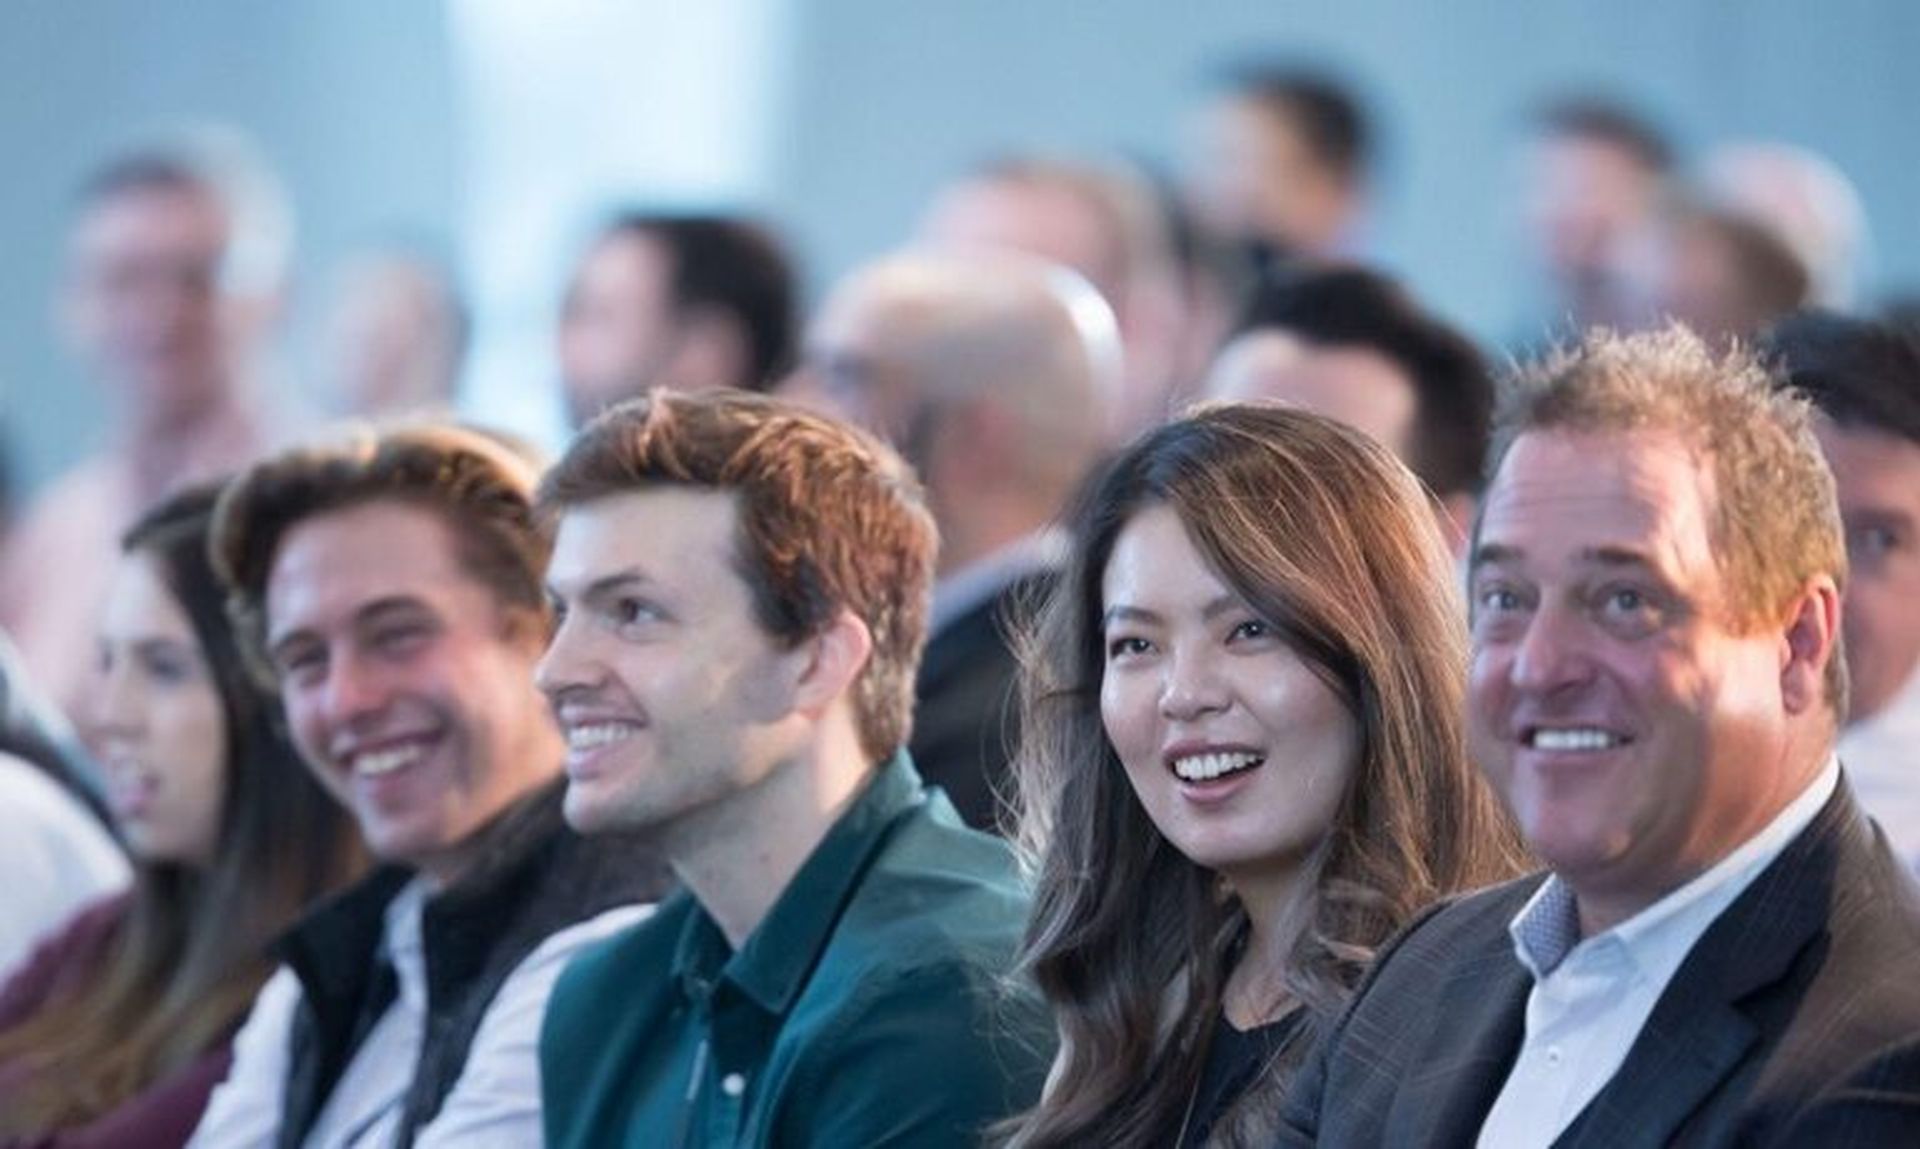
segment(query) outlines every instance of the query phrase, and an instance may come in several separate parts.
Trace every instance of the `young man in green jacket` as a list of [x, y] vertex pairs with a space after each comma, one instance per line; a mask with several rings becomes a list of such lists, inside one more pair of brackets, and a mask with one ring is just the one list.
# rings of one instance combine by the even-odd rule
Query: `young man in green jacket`
[[559, 525], [547, 584], [561, 618], [538, 674], [568, 738], [566, 816], [582, 832], [643, 827], [656, 834], [686, 888], [649, 922], [590, 951], [566, 973], [550, 1005], [541, 1043], [547, 1141], [554, 1146], [975, 1146], [986, 1126], [1034, 1101], [1051, 1054], [1051, 1028], [1035, 996], [1007, 986], [1028, 903], [1005, 845], [963, 827], [942, 793], [924, 790], [905, 752], [937, 536], [912, 474], [890, 450], [860, 432], [771, 399], [737, 393], [684, 396], [658, 392], [590, 424], [543, 483], [541, 501]]

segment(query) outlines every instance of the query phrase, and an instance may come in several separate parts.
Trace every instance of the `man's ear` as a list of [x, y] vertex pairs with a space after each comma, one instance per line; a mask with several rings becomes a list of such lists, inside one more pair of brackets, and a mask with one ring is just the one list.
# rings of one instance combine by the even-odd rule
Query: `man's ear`
[[1781, 692], [1788, 714], [1802, 714], [1824, 703], [1827, 665], [1831, 659], [1838, 656], [1836, 643], [1841, 619], [1840, 594], [1832, 578], [1821, 574], [1812, 579], [1803, 591], [1786, 623], [1781, 642]]
[[811, 717], [818, 717], [849, 692], [870, 660], [874, 642], [866, 623], [844, 608], [823, 630], [802, 644], [806, 657], [794, 686], [793, 708]]

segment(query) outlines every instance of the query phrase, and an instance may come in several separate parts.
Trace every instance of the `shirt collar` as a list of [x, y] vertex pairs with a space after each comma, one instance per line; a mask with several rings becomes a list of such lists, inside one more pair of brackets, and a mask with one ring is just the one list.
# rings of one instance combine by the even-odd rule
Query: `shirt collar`
[[937, 582], [934, 588], [929, 617], [929, 632], [936, 632], [990, 599], [1003, 588], [1031, 574], [1057, 567], [1063, 563], [1068, 547], [1065, 532], [1058, 528], [1049, 528], [1023, 537], [963, 567]]
[[1664, 984], [1707, 928], [1810, 823], [1834, 793], [1839, 781], [1839, 761], [1831, 755], [1819, 774], [1761, 830], [1701, 874], [1627, 920], [1592, 938], [1580, 939], [1576, 896], [1556, 874], [1550, 877], [1508, 925], [1517, 960], [1539, 981], [1550, 975], [1578, 950], [1617, 949], [1638, 970]]
[[697, 903], [676, 947], [673, 968], [675, 979], [691, 997], [721, 980], [729, 981], [769, 1013], [784, 1014], [799, 991], [838, 924], [871, 859], [901, 815], [925, 802], [925, 790], [908, 756], [901, 750], [880, 768], [805, 861], [766, 916], [737, 952], [730, 952], [721, 929]]

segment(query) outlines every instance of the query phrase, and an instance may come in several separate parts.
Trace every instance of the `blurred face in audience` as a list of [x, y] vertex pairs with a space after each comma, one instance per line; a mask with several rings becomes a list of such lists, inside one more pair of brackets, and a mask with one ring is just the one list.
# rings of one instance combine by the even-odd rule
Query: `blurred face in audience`
[[146, 861], [202, 867], [210, 863], [217, 847], [229, 752], [224, 709], [208, 663], [186, 613], [150, 556], [135, 554], [122, 558], [107, 602], [99, 640], [101, 675], [92, 701], [91, 732], [107, 778], [109, 803], [133, 855]]
[[1191, 132], [1187, 180], [1188, 194], [1197, 218], [1216, 234], [1234, 240], [1261, 239], [1305, 256], [1326, 256], [1345, 220], [1351, 193], [1342, 180], [1318, 160], [1291, 114], [1250, 99], [1228, 97], [1213, 103], [1198, 117]]
[[312, 516], [294, 525], [279, 542], [266, 587], [267, 643], [296, 744], [323, 784], [355, 813], [369, 846], [380, 857], [416, 866], [444, 886], [468, 864], [474, 833], [521, 796], [560, 770], [558, 734], [531, 680], [544, 635], [533, 619], [510, 612], [462, 563], [454, 529], [434, 510], [396, 500], [378, 500]]
[[585, 422], [607, 406], [636, 396], [659, 380], [676, 351], [676, 318], [671, 296], [672, 254], [661, 241], [643, 232], [622, 229], [601, 237], [586, 254], [565, 297], [557, 347], [566, 400], [575, 425]]
[[1274, 400], [1323, 414], [1363, 431], [1407, 460], [1411, 446], [1418, 401], [1414, 384], [1402, 370], [1380, 353], [1366, 348], [1311, 345], [1281, 330], [1260, 330], [1241, 335], [1222, 350], [1211, 371], [1206, 387], [1208, 398], [1232, 400]]
[[1851, 682], [1851, 720], [1867, 719], [1884, 708], [1911, 678], [1920, 662], [1920, 521], [1920, 444], [1871, 427], [1844, 427], [1822, 419], [1817, 430], [1826, 459], [1835, 476], [1850, 568], [1843, 598], [1844, 645]]
[[1244, 887], [1283, 880], [1297, 873], [1326, 835], [1358, 765], [1358, 726], [1334, 690], [1290, 647], [1275, 624], [1258, 616], [1206, 563], [1174, 509], [1161, 503], [1140, 511], [1119, 533], [1102, 581], [1103, 644], [1107, 653], [1099, 697], [1104, 728], [1142, 805], [1160, 832], [1189, 858]]
[[1534, 143], [1529, 159], [1527, 216], [1536, 247], [1546, 267], [1558, 277], [1575, 281], [1615, 277], [1623, 272], [1629, 246], [1650, 223], [1656, 204], [1660, 178], [1623, 147], [1598, 137], [1554, 133]]
[[921, 226], [921, 235], [932, 243], [964, 250], [1007, 250], [1027, 253], [1076, 271], [1094, 285], [1116, 310], [1127, 305], [1122, 278], [1125, 253], [1117, 249], [1120, 242], [1103, 223], [1097, 207], [1066, 187], [1034, 181], [976, 178], [955, 184], [939, 195]]
[[143, 425], [165, 427], [195, 418], [221, 397], [229, 383], [227, 348], [229, 322], [219, 280], [227, 236], [226, 216], [212, 196], [186, 188], [133, 188], [109, 194], [85, 210], [72, 239], [62, 313], [65, 332], [75, 352], [107, 383], [125, 391], [125, 398]]

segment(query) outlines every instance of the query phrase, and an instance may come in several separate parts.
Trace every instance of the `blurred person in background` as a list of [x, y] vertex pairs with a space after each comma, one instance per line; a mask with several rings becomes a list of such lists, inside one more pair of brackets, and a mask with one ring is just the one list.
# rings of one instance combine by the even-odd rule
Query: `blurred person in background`
[[1363, 431], [1390, 449], [1423, 481], [1437, 501], [1444, 534], [1456, 556], [1462, 554], [1477, 501], [1495, 392], [1488, 366], [1471, 340], [1422, 308], [1402, 287], [1382, 274], [1360, 268], [1332, 267], [1273, 278], [1258, 287], [1214, 364], [1206, 386], [1209, 398], [1276, 400], [1329, 415]]
[[1702, 201], [1678, 201], [1671, 205], [1660, 228], [1661, 241], [1654, 259], [1655, 298], [1662, 313], [1683, 323], [1712, 344], [1723, 345], [1735, 340], [1751, 340], [1770, 324], [1809, 302], [1812, 284], [1808, 269], [1776, 231], [1742, 214]]
[[1432, 900], [1519, 872], [1518, 841], [1493, 792], [1468, 761], [1464, 741], [1465, 627], [1451, 564], [1420, 484], [1377, 442], [1323, 415], [1267, 404], [1209, 405], [1136, 441], [1090, 487], [1070, 517], [1070, 560], [1024, 648], [1021, 841], [1038, 881], [1023, 958], [1052, 1004], [1063, 1048], [1041, 1103], [1015, 1124], [1014, 1146], [1268, 1146], [1293, 1072], [1354, 990], [1375, 950]]
[[443, 261], [417, 246], [390, 244], [357, 251], [334, 270], [324, 304], [320, 358], [322, 404], [334, 414], [375, 419], [415, 414], [442, 415], [452, 411], [468, 339], [468, 315], [451, 271]]
[[558, 329], [558, 351], [565, 404], [576, 429], [608, 407], [659, 386], [692, 393], [722, 387], [764, 391], [791, 369], [798, 341], [797, 288], [791, 260], [773, 232], [742, 217], [631, 212], [618, 213], [600, 227], [576, 266], [564, 300]]
[[934, 245], [965, 251], [1012, 250], [1048, 260], [1079, 273], [1106, 299], [1118, 322], [1124, 357], [1114, 436], [1118, 443], [1162, 422], [1190, 396], [1195, 380], [1178, 374], [1188, 321], [1193, 320], [1167, 221], [1152, 183], [1120, 163], [1096, 164], [1047, 155], [1007, 155], [979, 165], [940, 191], [920, 224], [919, 237]]
[[941, 534], [928, 643], [915, 684], [917, 707], [909, 749], [926, 782], [944, 789], [966, 821], [977, 828], [995, 829], [1014, 731], [1012, 697], [1017, 668], [1005, 630], [1008, 608], [1047, 583], [1058, 565], [1060, 540], [1051, 524], [1107, 443], [1101, 413], [1117, 382], [1118, 347], [1112, 314], [1089, 284], [1064, 268], [1009, 253], [963, 255], [930, 251], [893, 256], [858, 269], [834, 289], [810, 325], [804, 363], [789, 392], [890, 440], [918, 473]]
[[1658, 245], [1657, 226], [1673, 181], [1674, 150], [1661, 130], [1649, 119], [1619, 101], [1582, 94], [1550, 100], [1532, 116], [1524, 167], [1523, 211], [1531, 257], [1546, 291], [1538, 329], [1525, 332], [1522, 344], [1537, 345], [1560, 333], [1580, 333], [1595, 325], [1629, 331], [1650, 325], [1659, 315], [1648, 263]]
[[1228, 69], [1194, 123], [1187, 140], [1184, 183], [1196, 219], [1218, 238], [1251, 250], [1263, 271], [1294, 261], [1322, 262], [1363, 255], [1376, 130], [1360, 98], [1350, 86], [1321, 70], [1252, 62]]
[[89, 639], [111, 574], [114, 540], [144, 508], [185, 483], [237, 469], [267, 442], [273, 417], [257, 387], [265, 344], [279, 313], [291, 244], [291, 217], [278, 185], [240, 141], [224, 136], [196, 136], [178, 145], [159, 145], [115, 156], [85, 181], [79, 194], [58, 311], [66, 343], [105, 390], [109, 442], [35, 498], [0, 554], [0, 626], [10, 632], [35, 683], [72, 716], [82, 714], [91, 661]]
[[1844, 310], [1855, 306], [1871, 252], [1868, 223], [1861, 197], [1846, 174], [1828, 158], [1808, 149], [1774, 141], [1732, 143], [1715, 148], [1702, 162], [1697, 183], [1705, 201], [1764, 228], [1789, 250], [1810, 279], [1808, 301], [1816, 306]]
[[1863, 807], [1881, 824], [1895, 850], [1912, 866], [1920, 870], [1920, 345], [1892, 325], [1812, 310], [1788, 317], [1769, 332], [1761, 347], [1790, 386], [1809, 397], [1821, 414], [1815, 430], [1836, 484], [1848, 556], [1847, 579], [1842, 589], [1844, 649], [1851, 690], [1847, 721], [1837, 751]]
[[272, 968], [268, 945], [307, 905], [351, 879], [364, 857], [353, 825], [304, 770], [287, 738], [277, 702], [245, 665], [206, 553], [214, 490], [191, 488], [153, 510], [127, 533], [99, 628], [99, 665], [90, 719], [108, 776], [113, 813], [137, 865], [132, 892], [94, 905], [43, 944], [0, 990], [0, 1145], [175, 1147], [184, 1143], [230, 1062], [230, 1041]]

